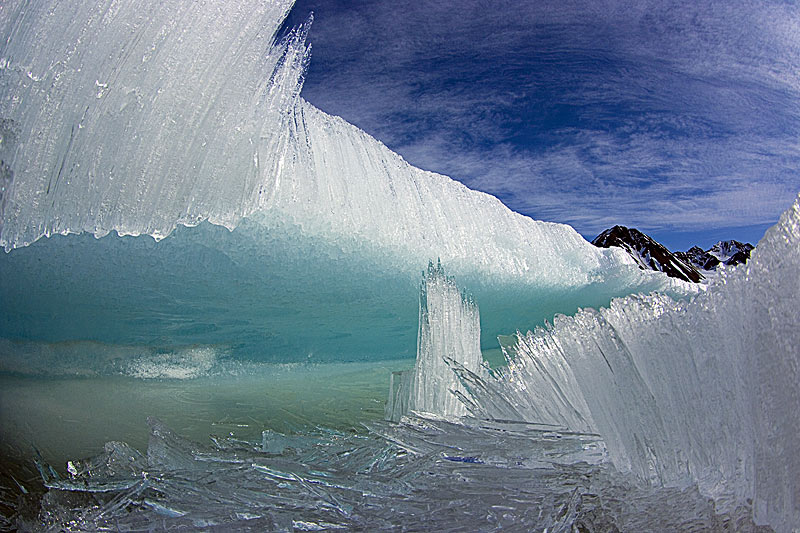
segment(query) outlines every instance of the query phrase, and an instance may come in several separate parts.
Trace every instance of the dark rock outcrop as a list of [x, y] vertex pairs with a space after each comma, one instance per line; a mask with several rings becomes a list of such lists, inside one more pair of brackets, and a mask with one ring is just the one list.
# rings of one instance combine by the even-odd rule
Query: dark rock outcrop
[[674, 255], [686, 263], [707, 271], [716, 269], [720, 262], [717, 258], [697, 246], [695, 246], [684, 252], [675, 252]]
[[749, 259], [750, 253], [755, 247], [749, 243], [744, 243], [734, 240], [729, 240], [725, 241], [720, 241], [710, 248], [707, 252], [714, 256], [723, 264], [729, 266], [744, 263]]
[[596, 246], [606, 248], [613, 246], [619, 247], [626, 251], [638, 264], [640, 268], [661, 271], [671, 277], [697, 283], [704, 278], [695, 266], [678, 258], [665, 247], [645, 234], [635, 229], [617, 225], [601, 233], [591, 242]]
[[706, 251], [696, 245], [685, 252], [672, 252], [652, 238], [636, 229], [618, 225], [603, 232], [592, 241], [595, 246], [607, 248], [611, 246], [620, 247], [633, 257], [640, 268], [661, 271], [670, 276], [687, 281], [698, 282], [704, 278], [702, 271], [715, 271], [720, 264], [728, 266], [745, 263], [749, 258], [754, 245], [733, 240], [720, 241]]

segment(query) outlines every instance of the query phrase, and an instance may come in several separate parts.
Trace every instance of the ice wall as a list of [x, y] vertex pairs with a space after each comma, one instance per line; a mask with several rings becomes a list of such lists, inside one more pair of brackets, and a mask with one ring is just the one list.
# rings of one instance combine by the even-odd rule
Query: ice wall
[[279, 187], [275, 192], [274, 208], [315, 234], [323, 234], [345, 246], [349, 243], [370, 243], [399, 257], [409, 258], [415, 265], [425, 265], [432, 258], [441, 258], [450, 272], [461, 277], [475, 273], [505, 280], [522, 280], [540, 285], [578, 287], [603, 279], [613, 267], [628, 265], [634, 279], [638, 275], [628, 259], [615, 251], [607, 254], [591, 246], [570, 226], [532, 220], [508, 209], [495, 197], [473, 190], [445, 176], [413, 167], [382, 144], [338, 117], [327, 115], [301, 99], [296, 108], [290, 131], [293, 140]]
[[386, 411], [387, 419], [397, 421], [410, 411], [449, 418], [463, 416], [467, 411], [461, 399], [466, 393], [464, 386], [450, 369], [454, 363], [478, 375], [485, 376], [480, 344], [480, 318], [478, 308], [471, 297], [460, 291], [454, 280], [446, 275], [440, 263], [435, 265], [431, 262], [424, 274], [420, 292], [419, 325], [416, 362], [412, 371], [393, 373], [390, 388], [390, 396]]
[[254, 0], [232, 4], [146, 1], [135, 5], [108, 0], [26, 2], [14, 0], [0, 7], [0, 31], [7, 37], [0, 47], [0, 157], [3, 162], [0, 242], [8, 250], [56, 233], [148, 234], [161, 239], [180, 224], [193, 225], [204, 219], [233, 229], [243, 217], [267, 211], [310, 234], [328, 239], [347, 252], [371, 248], [399, 266], [418, 272], [431, 258], [440, 257], [454, 274], [479, 273], [546, 286], [579, 287], [602, 281], [622, 265], [630, 270], [628, 285], [656, 280], [638, 272], [624, 253], [593, 248], [569, 226], [535, 221], [506, 209], [497, 198], [469, 189], [447, 177], [413, 167], [377, 141], [341, 119], [326, 115], [298, 97], [308, 56], [305, 40], [309, 22], [276, 44], [276, 33], [291, 3]]
[[[305, 42], [308, 23], [276, 43], [276, 33], [291, 3], [250, 0], [233, 4], [95, 0], [26, 2], [13, 0], [0, 6], [0, 95], [0, 175], [2, 192], [0, 242], [11, 254], [0, 254], [0, 338], [39, 342], [90, 341], [171, 351], [198, 344], [231, 347], [234, 354], [280, 361], [325, 357], [336, 360], [414, 355], [416, 280], [431, 258], [439, 258], [482, 302], [484, 344], [508, 329], [531, 327], [557, 312], [571, 313], [580, 305], [606, 305], [612, 296], [666, 289], [681, 294], [698, 289], [637, 268], [623, 251], [594, 248], [568, 226], [535, 221], [506, 209], [495, 197], [471, 190], [445, 176], [417, 169], [354, 126], [315, 108], [298, 97], [309, 52]], [[56, 354], [64, 345], [29, 348]], [[122, 239], [112, 234], [153, 236], [157, 238]], [[82, 232], [106, 239], [56, 235]]]
[[676, 302], [662, 295], [635, 296], [614, 300], [608, 309], [585, 309], [573, 317], [557, 316], [552, 326], [520, 335], [507, 367], [489, 381], [461, 372], [482, 386], [470, 388], [474, 394], [473, 413], [483, 417], [532, 421], [562, 425], [574, 430], [602, 434], [616, 468], [657, 484], [697, 483], [703, 492], [715, 498], [721, 510], [752, 500], [756, 519], [785, 532], [800, 524], [800, 460], [795, 448], [800, 436], [800, 334], [797, 303], [800, 296], [800, 196], [765, 235], [746, 265], [725, 270], [707, 291], [689, 302]]

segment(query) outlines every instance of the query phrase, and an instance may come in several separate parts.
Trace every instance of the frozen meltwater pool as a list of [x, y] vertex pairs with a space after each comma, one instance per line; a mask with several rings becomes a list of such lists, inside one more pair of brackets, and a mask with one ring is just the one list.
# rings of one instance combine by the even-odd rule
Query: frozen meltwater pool
[[262, 431], [270, 430], [286, 434], [302, 433], [321, 427], [347, 432], [364, 430], [361, 424], [382, 419], [391, 371], [413, 366], [413, 360], [365, 363], [303, 365], [299, 364], [250, 366], [239, 375], [225, 375], [187, 379], [144, 379], [126, 376], [80, 377], [36, 377], [0, 374], [0, 439], [5, 453], [31, 460], [33, 447], [39, 450], [45, 460], [54, 465], [65, 465], [67, 460], [99, 453], [106, 441], [123, 441], [140, 450], [146, 450], [149, 433], [146, 423], [148, 416], [157, 417], [184, 437], [200, 442], [206, 442], [211, 434], [260, 441]]
[[3, 465], [1, 505], [16, 507], [14, 522], [0, 523], [5, 529], [83, 531], [137, 531], [182, 529], [224, 531], [409, 530], [469, 530], [590, 531], [757, 531], [746, 508], [722, 515], [716, 514], [713, 502], [692, 487], [654, 488], [618, 473], [608, 462], [604, 445], [598, 435], [569, 433], [544, 425], [465, 419], [456, 424], [442, 419], [406, 416], [398, 423], [383, 422], [389, 371], [414, 365], [408, 360], [368, 364], [358, 363], [272, 369], [264, 374], [183, 380], [147, 380], [125, 377], [63, 378], [0, 377], [3, 452], [10, 462]]

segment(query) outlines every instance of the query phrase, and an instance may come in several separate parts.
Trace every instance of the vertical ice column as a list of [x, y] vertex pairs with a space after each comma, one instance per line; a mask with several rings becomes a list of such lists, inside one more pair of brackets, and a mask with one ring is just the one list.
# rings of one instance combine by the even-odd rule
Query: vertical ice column
[[480, 321], [478, 307], [470, 297], [460, 292], [453, 278], [447, 277], [440, 263], [435, 265], [431, 262], [423, 277], [420, 294], [419, 327], [416, 364], [410, 374], [393, 373], [387, 417], [394, 420], [409, 410], [446, 417], [462, 416], [468, 413], [458, 394], [466, 395], [466, 390], [451, 367], [453, 362], [476, 374], [483, 374], [482, 359], [480, 348]]

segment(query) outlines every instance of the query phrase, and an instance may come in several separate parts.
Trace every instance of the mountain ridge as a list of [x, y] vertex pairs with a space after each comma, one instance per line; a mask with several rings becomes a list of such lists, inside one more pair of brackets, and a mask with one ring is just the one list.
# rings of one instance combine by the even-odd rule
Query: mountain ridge
[[719, 241], [706, 251], [696, 245], [685, 251], [672, 252], [663, 245], [639, 230], [620, 225], [616, 225], [598, 234], [590, 243], [598, 247], [607, 248], [613, 246], [621, 248], [630, 255], [641, 269], [665, 272], [668, 276], [699, 284], [707, 276], [702, 273], [716, 270], [720, 264], [728, 266], [744, 263], [749, 259], [750, 253], [754, 248], [753, 244], [730, 240]]

